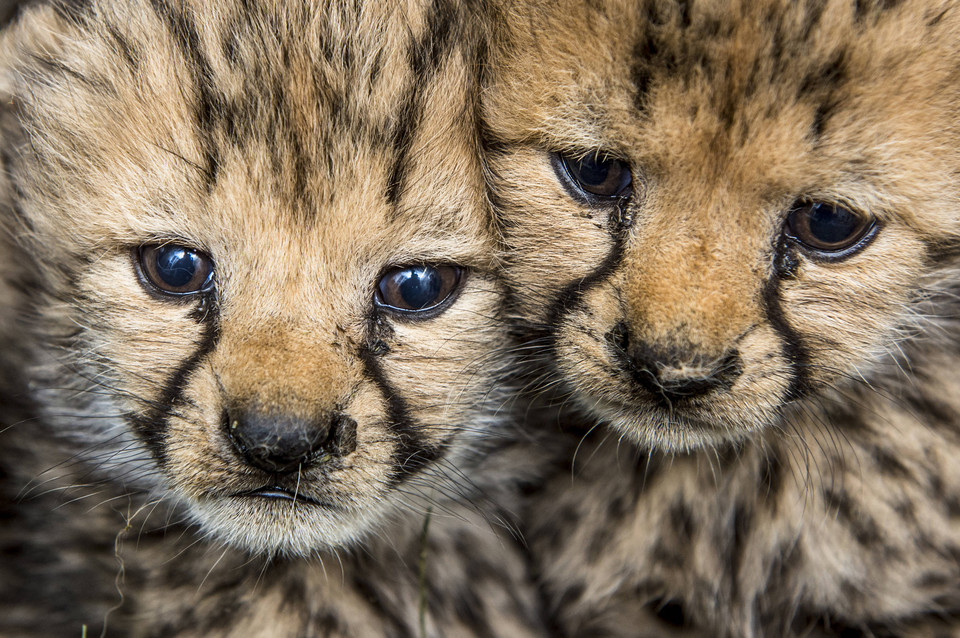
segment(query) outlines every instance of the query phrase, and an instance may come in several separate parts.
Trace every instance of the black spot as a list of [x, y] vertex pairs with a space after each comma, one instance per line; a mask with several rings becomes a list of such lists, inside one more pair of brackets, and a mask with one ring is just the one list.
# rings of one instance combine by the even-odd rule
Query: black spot
[[823, 490], [824, 501], [829, 509], [836, 512], [838, 520], [848, 528], [854, 538], [860, 545], [868, 547], [878, 545], [883, 539], [880, 529], [875, 521], [867, 514], [856, 507], [848, 495], [841, 491], [827, 488]]
[[873, 450], [873, 457], [881, 473], [885, 475], [900, 479], [907, 479], [912, 478], [912, 474], [895, 455], [888, 450], [883, 448], [878, 447]]
[[687, 625], [686, 617], [683, 606], [679, 601], [673, 600], [663, 600], [659, 599], [652, 602], [651, 606], [654, 610], [656, 617], [668, 624], [674, 627], [683, 627]]

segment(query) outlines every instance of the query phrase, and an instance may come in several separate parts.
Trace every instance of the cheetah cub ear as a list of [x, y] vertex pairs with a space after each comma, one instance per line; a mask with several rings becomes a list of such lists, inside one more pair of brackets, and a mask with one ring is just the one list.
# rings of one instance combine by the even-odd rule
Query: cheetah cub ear
[[[484, 99], [490, 184], [507, 247], [506, 272], [518, 320], [580, 407], [637, 441], [675, 451], [734, 440], [776, 425], [785, 409], [805, 400], [843, 403], [843, 389], [903, 373], [904, 359], [955, 345], [942, 323], [955, 313], [953, 280], [960, 227], [955, 170], [960, 163], [956, 116], [957, 25], [952, 13], [930, 1], [914, 11], [931, 19], [882, 21], [865, 7], [854, 12], [846, 3], [827, 3], [816, 16], [818, 40], [782, 42], [765, 34], [760, 10], [746, 10], [742, 21], [717, 34], [727, 8], [689, 8], [685, 3], [649, 2], [643, 12], [631, 1], [539, 8], [536, 32], [517, 19], [510, 49], [497, 65]], [[772, 7], [785, 32], [804, 34], [800, 8]]]
[[[470, 118], [462, 116], [472, 84], [471, 30], [460, 13], [447, 14], [450, 32], [428, 61], [412, 66], [404, 37], [382, 38], [383, 25], [402, 19], [395, 32], [405, 35], [433, 22], [374, 2], [357, 12], [333, 2], [305, 8], [281, 3], [233, 5], [132, 0], [35, 9], [2, 37], [2, 91], [17, 103], [7, 111], [2, 155], [14, 200], [3, 213], [38, 282], [21, 317], [29, 325], [31, 396], [43, 413], [29, 435], [57, 441], [74, 482], [107, 485], [125, 495], [185, 509], [205, 532], [250, 551], [304, 555], [357, 542], [396, 513], [469, 490], [463, 480], [488, 431], [499, 426], [499, 397], [491, 391], [506, 339], [499, 323], [501, 294]], [[350, 55], [328, 55], [334, 28], [343, 28]]]

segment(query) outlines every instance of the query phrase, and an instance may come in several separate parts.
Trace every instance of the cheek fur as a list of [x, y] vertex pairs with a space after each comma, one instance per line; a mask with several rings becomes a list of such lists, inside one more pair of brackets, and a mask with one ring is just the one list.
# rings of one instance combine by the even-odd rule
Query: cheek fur
[[785, 281], [781, 287], [782, 303], [786, 318], [810, 353], [810, 381], [820, 385], [832, 383], [837, 377], [854, 376], [883, 361], [887, 355], [897, 355], [895, 343], [913, 332], [917, 318], [911, 308], [926, 295], [919, 285], [923, 265], [924, 245], [913, 234], [900, 227], [888, 225], [864, 252], [839, 263], [820, 263], [808, 260], [803, 264], [796, 279]]

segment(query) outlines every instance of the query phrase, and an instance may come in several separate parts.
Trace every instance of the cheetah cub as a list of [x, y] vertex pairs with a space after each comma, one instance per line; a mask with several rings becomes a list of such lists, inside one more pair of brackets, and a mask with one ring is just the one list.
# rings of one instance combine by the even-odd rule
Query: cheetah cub
[[485, 211], [474, 116], [480, 33], [471, 9], [453, 2], [277, 2], [100, 0], [29, 7], [1, 36], [2, 145], [0, 323], [2, 434], [0, 441], [0, 634], [163, 636], [540, 636], [538, 612], [515, 541], [492, 522], [508, 517], [511, 478], [518, 450], [505, 444], [503, 395], [490, 389], [505, 363], [500, 284], [494, 269], [493, 231]]
[[578, 407], [567, 422], [572, 457], [534, 500], [528, 533], [552, 610], [571, 635], [631, 636], [687, 628], [712, 636], [960, 636], [960, 327], [958, 319], [960, 244], [960, 4], [938, 0], [899, 2], [831, 0], [640, 0], [593, 2], [530, 2], [511, 14], [509, 47], [496, 64], [484, 100], [487, 171], [507, 251], [506, 276], [519, 331], [526, 339], [535, 390], [558, 386], [557, 402]]

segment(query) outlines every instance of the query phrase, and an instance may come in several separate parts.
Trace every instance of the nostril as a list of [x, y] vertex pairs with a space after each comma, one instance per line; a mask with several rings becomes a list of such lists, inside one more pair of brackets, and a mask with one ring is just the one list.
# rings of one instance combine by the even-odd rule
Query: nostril
[[[282, 473], [295, 471], [302, 466], [318, 460], [317, 452], [326, 447], [331, 438], [347, 437], [343, 445], [349, 445], [349, 435], [345, 433], [351, 429], [338, 425], [340, 417], [313, 419], [271, 415], [253, 411], [230, 410], [225, 412], [225, 423], [229, 439], [249, 464], [269, 472]], [[354, 448], [356, 427], [354, 422], [353, 430]]]

